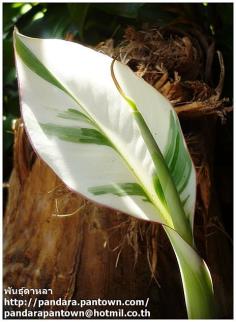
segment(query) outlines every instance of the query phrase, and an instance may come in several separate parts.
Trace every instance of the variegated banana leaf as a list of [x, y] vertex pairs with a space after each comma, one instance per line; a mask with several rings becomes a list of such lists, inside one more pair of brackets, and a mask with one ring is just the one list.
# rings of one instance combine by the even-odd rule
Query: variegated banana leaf
[[176, 254], [182, 277], [187, 308], [189, 317], [194, 318], [213, 317], [213, 293], [210, 275], [204, 262], [199, 256], [194, 248], [193, 237], [193, 222], [196, 193], [196, 176], [193, 164], [187, 149], [177, 116], [169, 101], [143, 80], [139, 78], [126, 66], [100, 53], [75, 43], [55, 39], [51, 40], [28, 38], [14, 31], [14, 42], [22, 115], [26, 129], [33, 146], [41, 158], [47, 163], [69, 188], [96, 202], [142, 219], [162, 223]]

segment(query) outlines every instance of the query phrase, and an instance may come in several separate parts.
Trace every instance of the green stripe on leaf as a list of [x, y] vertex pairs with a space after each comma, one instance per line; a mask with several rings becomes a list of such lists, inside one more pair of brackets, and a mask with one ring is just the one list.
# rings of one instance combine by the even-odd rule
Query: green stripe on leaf
[[181, 129], [177, 118], [171, 110], [170, 113], [170, 123], [167, 143], [165, 152], [164, 153], [164, 158], [167, 164], [170, 171], [172, 177], [179, 193], [183, 192], [189, 181], [190, 176], [192, 171], [192, 162], [189, 156], [180, 133], [181, 133]]
[[65, 119], [74, 120], [82, 121], [88, 123], [92, 123], [90, 119], [83, 113], [75, 109], [71, 109], [71, 108], [63, 112], [60, 113], [59, 112], [58, 117]]
[[39, 76], [53, 85], [57, 87], [63, 91], [67, 93], [67, 91], [65, 88], [54, 76], [40, 61], [25, 44], [21, 41], [19, 37], [15, 36], [17, 37], [14, 37], [15, 43], [14, 41], [16, 51], [26, 66], [34, 72]]
[[178, 129], [176, 125], [174, 114], [171, 110], [170, 113], [170, 114], [168, 138], [165, 150], [164, 155], [165, 160], [169, 168], [171, 161], [171, 160], [175, 151], [176, 138], [178, 133]]
[[120, 197], [128, 195], [139, 196], [143, 197], [143, 201], [147, 201], [150, 202], [149, 198], [148, 197], [143, 189], [139, 184], [135, 183], [116, 183], [118, 184], [109, 185], [105, 185], [93, 187], [89, 188], [88, 191], [95, 195], [100, 195], [109, 194], [109, 193]]
[[62, 140], [71, 142], [76, 143], [86, 143], [91, 144], [104, 145], [112, 147], [112, 145], [110, 141], [101, 133], [97, 130], [96, 129], [84, 128], [79, 128], [62, 126], [49, 123], [45, 124], [41, 124], [41, 126], [45, 133], [49, 134], [47, 135], [55, 136]]
[[190, 196], [189, 194], [183, 201], [182, 199], [182, 206], [184, 207], [188, 200]]
[[167, 202], [165, 197], [165, 193], [164, 192], [161, 184], [160, 181], [157, 176], [153, 176], [153, 182], [155, 189], [155, 190], [157, 193], [164, 206], [167, 208]]

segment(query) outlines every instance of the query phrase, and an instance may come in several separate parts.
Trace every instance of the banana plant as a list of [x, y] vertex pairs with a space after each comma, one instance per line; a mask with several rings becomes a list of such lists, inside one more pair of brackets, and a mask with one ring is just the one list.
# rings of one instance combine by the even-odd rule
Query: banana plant
[[193, 227], [196, 192], [196, 173], [183, 136], [177, 115], [168, 100], [142, 79], [138, 77], [125, 65], [103, 54], [76, 43], [55, 39], [40, 39], [27, 37], [14, 30], [14, 45], [22, 116], [26, 130], [32, 145], [38, 154], [62, 180], [70, 189], [99, 204], [110, 207], [140, 219], [161, 223], [170, 241], [177, 259], [182, 280], [188, 318], [213, 318], [215, 313], [212, 280], [207, 266], [196, 250], [193, 237]]

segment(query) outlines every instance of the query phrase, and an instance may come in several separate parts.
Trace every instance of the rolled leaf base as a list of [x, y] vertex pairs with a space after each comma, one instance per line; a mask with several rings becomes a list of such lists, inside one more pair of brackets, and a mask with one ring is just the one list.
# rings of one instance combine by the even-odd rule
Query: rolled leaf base
[[206, 264], [203, 259], [199, 256], [195, 250], [191, 247], [173, 230], [165, 226], [165, 230], [175, 252], [179, 267], [182, 278], [186, 304], [189, 319], [210, 319], [216, 317], [215, 304], [214, 294], [211, 276]]

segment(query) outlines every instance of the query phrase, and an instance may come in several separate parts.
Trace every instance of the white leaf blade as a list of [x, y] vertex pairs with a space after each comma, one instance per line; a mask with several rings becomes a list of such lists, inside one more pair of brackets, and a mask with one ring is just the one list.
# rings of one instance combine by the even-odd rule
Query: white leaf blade
[[[73, 96], [79, 95], [79, 102], [83, 106], [86, 100], [86, 109], [94, 119], [96, 114], [96, 121], [109, 138], [110, 136], [114, 144], [117, 148], [117, 150], [122, 151], [125, 156], [127, 164], [129, 164], [130, 169], [134, 169], [134, 172], [139, 174], [142, 183], [151, 190], [152, 189], [151, 195], [156, 198], [155, 192], [152, 186], [151, 176], [153, 169], [152, 161], [141, 137], [138, 129], [127, 108], [126, 104], [120, 96], [111, 80], [110, 71], [110, 65], [107, 65], [107, 56], [101, 55], [105, 60], [105, 70], [100, 69], [99, 75], [104, 79], [108, 77], [108, 88], [101, 90], [100, 77], [95, 84], [95, 88], [89, 96], [87, 92], [87, 87], [80, 86], [78, 95], [78, 86], [71, 86], [70, 92], [73, 92]], [[32, 39], [33, 45], [31, 43], [31, 38], [20, 36], [30, 49], [35, 48], [33, 54], [40, 53], [40, 47], [45, 47], [47, 43], [47, 56], [43, 55], [42, 59], [47, 67], [50, 65], [50, 72], [58, 78], [61, 77], [60, 81], [68, 87], [68, 80], [65, 73], [54, 70], [54, 50], [60, 46], [60, 52], [66, 53], [62, 50], [66, 47], [64, 41], [57, 40], [52, 42], [49, 40], [40, 40]], [[35, 88], [34, 93], [38, 91], [40, 94], [39, 83], [44, 87], [48, 85], [43, 79], [33, 72], [21, 61], [21, 57], [17, 58], [18, 73], [24, 81], [25, 87]], [[76, 78], [73, 82], [85, 84], [91, 81], [91, 75], [79, 79], [78, 72], [74, 75], [70, 75], [70, 79]], [[53, 86], [51, 94], [62, 96], [62, 91]], [[84, 65], [83, 61], [80, 65], [73, 66], [73, 70], [81, 71]], [[80, 47], [85, 47], [73, 44], [73, 51], [76, 47], [77, 58], [80, 51]], [[86, 48], [86, 54], [92, 52], [92, 56], [96, 58], [97, 53]], [[25, 100], [24, 96], [27, 92], [21, 91], [22, 95], [21, 100]], [[34, 104], [32, 101], [29, 108], [34, 108]], [[25, 99], [30, 101], [33, 99], [28, 97]], [[92, 65], [90, 60], [87, 66]], [[71, 43], [67, 42], [65, 43], [70, 46]], [[165, 222], [171, 225], [171, 221]], [[55, 42], [60, 45], [55, 46]], [[109, 201], [108, 206], [112, 206]], [[107, 76], [107, 70], [110, 73]], [[23, 118], [24, 116], [24, 107], [23, 109]], [[97, 106], [101, 108], [98, 110]], [[37, 44], [40, 42], [40, 46]], [[51, 51], [51, 57], [49, 54]], [[158, 217], [157, 221], [160, 221]]]
[[[92, 149], [89, 145], [66, 142], [46, 134], [40, 124], [52, 119], [55, 124], [69, 126], [68, 120], [57, 117], [68, 109], [64, 106], [72, 106], [75, 110], [77, 107], [65, 93], [53, 89], [51, 86], [49, 91], [47, 83], [29, 70], [24, 71], [25, 76], [24, 83], [25, 90], [21, 91], [21, 96], [22, 114], [26, 128], [32, 143], [40, 157], [44, 160], [65, 183], [71, 190], [79, 192], [84, 196], [96, 202], [129, 214], [141, 219], [150, 220], [162, 223], [164, 222], [153, 206], [144, 202], [141, 197], [131, 196], [120, 197], [112, 195], [95, 196], [89, 192], [89, 188], [101, 185], [131, 182], [136, 182], [136, 179], [131, 174], [120, 158], [118, 154], [108, 147], [94, 145]], [[72, 126], [82, 126], [84, 123], [74, 120]], [[32, 91], [35, 87], [36, 98], [32, 99]], [[41, 94], [48, 91], [48, 95]], [[54, 101], [57, 105], [52, 107]], [[18, 71], [21, 70], [18, 63]]]
[[[192, 244], [192, 234], [189, 224], [193, 222], [196, 182], [194, 168], [188, 178], [188, 182], [185, 186], [181, 198], [173, 190], [169, 189], [172, 196], [185, 203], [184, 207], [189, 210], [188, 224], [184, 227], [186, 219], [183, 211], [177, 219], [175, 211], [169, 212], [160, 196], [153, 181], [153, 175], [156, 165], [144, 136], [137, 121], [133, 116], [127, 103], [117, 90], [109, 71], [111, 63], [111, 59], [81, 46], [62, 41], [41, 40], [33, 39], [16, 35], [24, 43], [20, 50], [16, 48], [17, 64], [21, 90], [22, 108], [23, 116], [27, 130], [36, 149], [40, 155], [53, 169], [64, 182], [74, 190], [97, 202], [143, 219], [156, 221], [163, 224], [175, 250], [181, 270], [185, 289], [185, 293], [188, 309], [193, 303], [195, 297], [202, 309], [189, 309], [189, 315], [204, 317], [211, 314], [209, 306], [212, 299], [211, 284], [195, 250], [188, 244]], [[123, 79], [119, 79], [125, 89], [129, 89], [128, 94], [134, 100], [151, 130], [152, 134], [163, 155], [168, 139], [168, 130], [160, 130], [160, 125], [164, 128], [170, 127], [169, 114], [172, 107], [165, 104], [160, 95], [147, 84], [132, 74], [127, 67], [117, 63], [117, 70], [125, 71], [123, 77], [127, 83], [122, 83]], [[48, 116], [50, 124], [65, 125], [69, 119], [58, 117], [58, 109], [64, 114], [72, 107], [85, 114], [92, 122], [91, 128], [95, 127], [110, 140], [112, 146], [98, 145], [93, 144], [93, 151], [90, 144], [77, 144], [69, 142], [57, 135], [49, 135], [42, 129], [42, 109], [60, 96], [68, 103], [60, 108], [54, 107]], [[148, 197], [149, 202], [145, 201], [140, 193], [124, 195], [116, 192], [96, 193], [95, 188], [114, 187], [119, 188], [126, 184], [139, 185]], [[185, 277], [194, 272], [194, 268], [192, 264], [186, 266], [186, 260], [193, 259], [193, 263], [197, 263], [200, 273], [193, 274], [192, 280], [196, 290], [191, 294], [191, 287]], [[45, 105], [35, 94], [38, 90], [42, 94], [42, 87], [49, 87], [49, 97], [45, 97]], [[147, 101], [148, 96], [151, 101], [165, 106], [159, 108], [158, 114]], [[170, 178], [169, 173], [166, 177], [162, 175], [162, 183], [167, 185], [164, 189], [165, 194], [168, 194], [168, 182]], [[209, 303], [204, 304], [201, 297], [210, 296]], [[25, 63], [25, 55], [31, 56], [33, 62]], [[161, 114], [161, 123], [155, 123], [155, 118]], [[139, 90], [146, 95], [136, 97], [135, 93]], [[23, 49], [29, 47], [33, 54], [29, 54]], [[166, 225], [175, 229], [170, 234]], [[48, 75], [41, 77], [44, 71], [50, 71]], [[203, 288], [198, 281], [198, 276], [202, 282]], [[54, 57], [58, 50], [60, 57]], [[181, 130], [178, 136], [183, 140]], [[27, 86], [32, 90], [27, 92]], [[173, 158], [172, 162], [177, 163]]]

